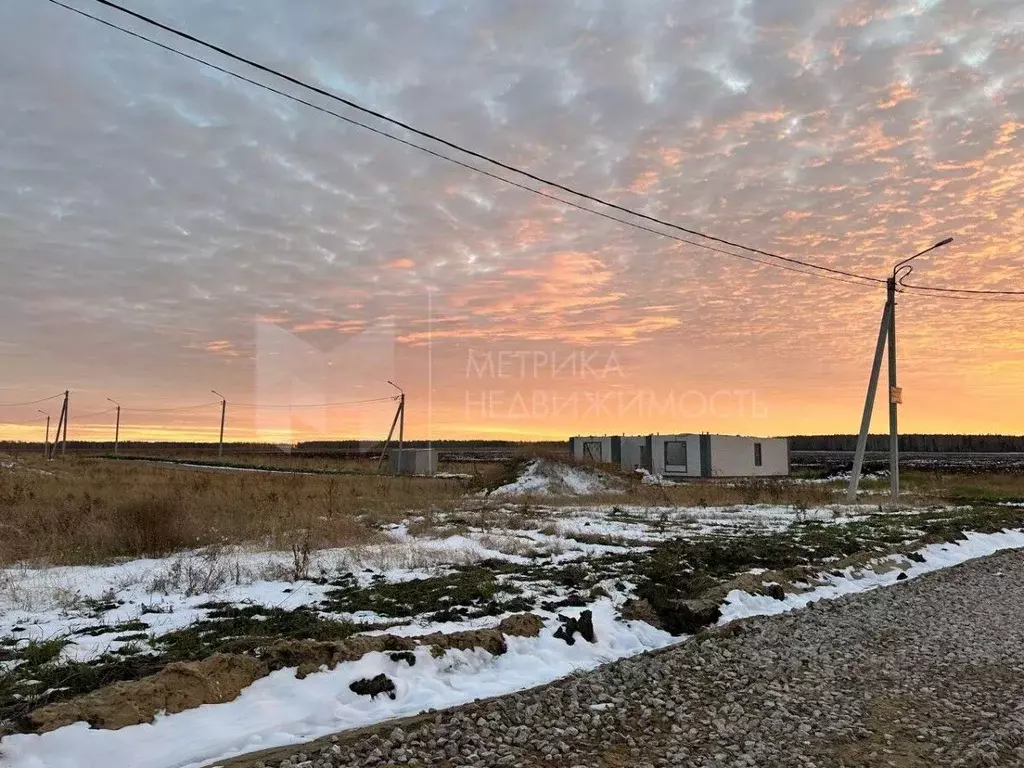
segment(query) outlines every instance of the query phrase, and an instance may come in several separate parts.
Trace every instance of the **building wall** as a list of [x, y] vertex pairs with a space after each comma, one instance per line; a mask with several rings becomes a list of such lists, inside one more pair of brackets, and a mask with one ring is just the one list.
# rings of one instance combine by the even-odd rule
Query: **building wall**
[[[700, 436], [695, 434], [678, 434], [676, 435], [649, 435], [651, 465], [649, 469], [653, 474], [680, 477], [700, 477]], [[687, 464], [685, 472], [670, 468], [666, 469], [665, 460], [665, 443], [674, 441], [682, 441], [686, 443]]]
[[620, 438], [620, 466], [625, 469], [631, 470], [642, 466], [647, 469], [644, 460], [643, 451], [646, 441], [646, 437], [630, 437], [624, 436]]
[[762, 466], [757, 474], [762, 475], [787, 476], [790, 474], [790, 454], [788, 438], [770, 438], [761, 440], [762, 446]]
[[[641, 466], [654, 474], [675, 477], [739, 477], [784, 476], [789, 474], [789, 451], [787, 438], [756, 438], [744, 436], [677, 434], [671, 435], [623, 436], [578, 436], [570, 439], [571, 456], [584, 460], [584, 446], [587, 442], [600, 444], [600, 462], [615, 463], [628, 470]], [[665, 468], [665, 443], [679, 440], [686, 444], [686, 468], [683, 472], [676, 468]], [[754, 466], [755, 443], [761, 444], [762, 466]]]
[[[711, 474], [715, 477], [747, 477], [788, 475], [788, 440], [784, 438], [757, 438], [742, 436], [710, 435], [711, 461]], [[761, 444], [761, 466], [755, 466], [755, 444]]]
[[585, 457], [584, 450], [585, 443], [600, 443], [600, 462], [612, 462], [612, 438], [605, 436], [577, 436], [570, 439], [572, 456], [578, 460], [583, 460], [590, 457]]
[[437, 449], [416, 449], [404, 448], [400, 451], [396, 449], [390, 452], [390, 458], [392, 473], [397, 474], [433, 476], [437, 470]]

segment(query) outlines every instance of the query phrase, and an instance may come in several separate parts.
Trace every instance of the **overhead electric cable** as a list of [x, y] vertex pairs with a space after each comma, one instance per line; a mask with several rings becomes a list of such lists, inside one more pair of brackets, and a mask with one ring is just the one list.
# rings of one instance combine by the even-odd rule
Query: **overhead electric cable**
[[1020, 296], [1024, 297], [1024, 291], [1011, 291], [979, 289], [963, 289], [939, 287], [922, 285], [905, 283], [900, 283], [903, 288], [920, 291], [926, 291], [945, 294], [964, 294], [976, 296]]
[[238, 403], [230, 400], [231, 407], [238, 407], [262, 410], [263, 409], [308, 409], [351, 406], [397, 401], [398, 396], [386, 396], [381, 397], [359, 400], [325, 403], [280, 404]]
[[49, 397], [43, 398], [37, 400], [14, 403], [0, 403], [0, 407], [16, 407], [34, 405], [59, 398], [64, 397], [64, 393], [59, 393]]
[[[642, 213], [534, 174], [458, 144], [276, 70], [108, 0], [93, 1], [124, 13], [138, 20], [251, 67], [274, 76], [465, 154], [535, 181], [590, 201], [662, 226], [790, 264], [867, 282], [885, 284], [885, 280], [785, 256], [711, 235]], [[233, 71], [82, 10], [57, 0], [48, 0], [56, 5], [228, 75], [336, 117], [349, 123], [467, 169], [574, 208], [699, 247], [771, 266], [782, 267], [780, 263], [755, 259], [644, 227], [538, 190], [414, 143]], [[800, 270], [791, 270], [804, 274], [820, 275]]]

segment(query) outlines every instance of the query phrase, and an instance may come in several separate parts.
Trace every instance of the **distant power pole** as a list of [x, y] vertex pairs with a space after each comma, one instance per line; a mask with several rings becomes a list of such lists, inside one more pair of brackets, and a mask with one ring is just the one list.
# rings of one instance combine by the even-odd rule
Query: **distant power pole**
[[399, 475], [402, 471], [402, 463], [404, 459], [402, 453], [404, 441], [404, 416], [405, 394], [402, 389], [388, 379], [387, 383], [399, 390], [398, 405], [391, 426], [378, 461], [377, 470], [379, 471], [389, 447], [395, 430], [396, 424], [399, 426], [399, 450], [397, 466]]
[[398, 451], [399, 458], [398, 462], [399, 474], [401, 474], [404, 466], [404, 419], [405, 397], [404, 390], [388, 379], [387, 383], [394, 387], [399, 391], [400, 395], [398, 411], [399, 421], [399, 444]]
[[120, 404], [108, 397], [107, 400], [115, 404], [116, 408], [115, 434], [114, 449], [114, 455], [118, 455], [119, 449], [119, 427], [121, 407]]
[[50, 415], [42, 410], [37, 409], [39, 413], [43, 414], [46, 418], [46, 427], [44, 443], [44, 458], [48, 458], [49, 454], [49, 441], [50, 419]]
[[64, 400], [64, 408], [63, 429], [61, 441], [61, 454], [62, 458], [66, 456], [67, 436], [69, 417], [69, 390], [66, 390]]
[[63, 457], [66, 452], [67, 426], [69, 411], [69, 391], [65, 390], [60, 414], [57, 427], [54, 436], [54, 441], [48, 454], [48, 460], [53, 458], [56, 452], [57, 444], [59, 440], [61, 443], [61, 456]]
[[212, 393], [222, 398], [221, 401], [221, 408], [220, 431], [218, 450], [218, 457], [222, 457], [223, 453], [224, 432], [226, 416], [226, 400], [225, 396], [215, 390], [211, 390]]
[[938, 242], [926, 249], [896, 264], [890, 277], [886, 280], [887, 298], [883, 311], [871, 374], [847, 494], [847, 502], [856, 503], [857, 493], [880, 370], [883, 348], [888, 347], [890, 489], [891, 501], [895, 505], [899, 500], [898, 405], [902, 403], [902, 391], [897, 383], [896, 320], [896, 286], [914, 269], [908, 263], [930, 251], [947, 245], [954, 240], [950, 237]]

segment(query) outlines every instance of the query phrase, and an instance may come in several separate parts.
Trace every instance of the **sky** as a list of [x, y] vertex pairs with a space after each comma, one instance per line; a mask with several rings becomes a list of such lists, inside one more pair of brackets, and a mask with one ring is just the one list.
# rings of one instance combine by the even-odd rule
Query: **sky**
[[[227, 401], [227, 439], [277, 442], [386, 434], [395, 411], [393, 382], [406, 391], [406, 437], [560, 438], [568, 435], [699, 431], [767, 435], [857, 431], [885, 288], [826, 280], [695, 247], [576, 209], [481, 175], [205, 67], [42, 0], [4, 0], [0, 13], [0, 438], [40, 439], [46, 410], [56, 422], [60, 399], [33, 402], [70, 389], [70, 438], [110, 439], [119, 401], [122, 438], [217, 439], [222, 394]], [[949, 235], [955, 243], [918, 260], [912, 282], [958, 288], [1024, 290], [1024, 6], [1016, 0], [804, 0], [696, 2], [328, 2], [324, 0], [123, 0], [134, 9], [346, 98], [511, 164], [640, 212], [775, 253], [884, 278], [895, 262]], [[897, 306], [902, 431], [1024, 433], [1024, 328], [1020, 301], [958, 300], [906, 292]], [[205, 51], [214, 62], [448, 155], [455, 152]], [[67, 3], [166, 42], [173, 41], [89, 0]], [[885, 431], [884, 379], [872, 427]]]

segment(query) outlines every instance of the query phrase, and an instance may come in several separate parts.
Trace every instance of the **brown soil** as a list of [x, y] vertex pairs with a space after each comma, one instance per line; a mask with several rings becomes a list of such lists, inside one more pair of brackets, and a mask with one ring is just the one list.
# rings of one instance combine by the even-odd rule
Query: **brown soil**
[[535, 614], [528, 613], [514, 615], [507, 618], [500, 622], [497, 629], [508, 636], [525, 637], [538, 637], [543, 627], [543, 620]]
[[116, 683], [72, 700], [38, 708], [27, 717], [35, 731], [45, 732], [79, 721], [86, 721], [93, 727], [113, 730], [151, 721], [158, 712], [176, 713], [206, 704], [227, 702], [236, 698], [244, 688], [276, 669], [294, 668], [299, 679], [324, 667], [334, 669], [338, 663], [357, 660], [367, 653], [411, 651], [420, 646], [430, 646], [435, 657], [450, 649], [483, 649], [496, 656], [507, 652], [505, 636], [538, 637], [543, 626], [542, 618], [528, 613], [508, 617], [495, 628], [407, 637], [389, 635], [359, 636], [336, 642], [308, 640], [280, 641], [261, 651], [259, 658], [241, 654], [218, 654], [202, 661], [171, 663], [154, 675], [136, 681]]
[[621, 618], [626, 621], [643, 621], [657, 628], [663, 628], [661, 620], [649, 602], [644, 599], [633, 599], [625, 602], [620, 611]]
[[232, 654], [219, 654], [198, 662], [179, 662], [170, 664], [155, 675], [137, 681], [116, 683], [73, 700], [39, 708], [29, 715], [29, 720], [39, 732], [45, 732], [79, 721], [85, 721], [94, 727], [115, 730], [131, 725], [152, 721], [157, 712], [176, 713], [206, 704], [227, 702], [236, 698], [242, 690], [268, 673], [267, 665], [254, 657]]

